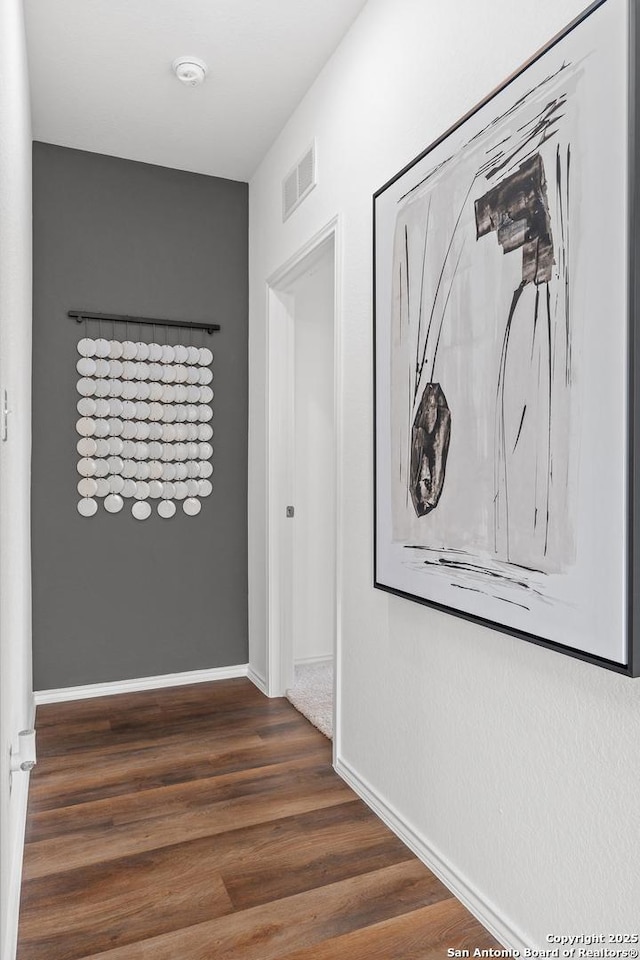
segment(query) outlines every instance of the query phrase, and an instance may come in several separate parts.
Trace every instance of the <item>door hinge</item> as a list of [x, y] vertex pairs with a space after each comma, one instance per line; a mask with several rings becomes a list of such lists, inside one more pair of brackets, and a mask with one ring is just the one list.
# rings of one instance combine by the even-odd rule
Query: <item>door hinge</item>
[[8, 416], [10, 412], [8, 405], [8, 397], [7, 390], [4, 388], [2, 396], [2, 404], [0, 434], [0, 438], [3, 442], [7, 441], [8, 435]]

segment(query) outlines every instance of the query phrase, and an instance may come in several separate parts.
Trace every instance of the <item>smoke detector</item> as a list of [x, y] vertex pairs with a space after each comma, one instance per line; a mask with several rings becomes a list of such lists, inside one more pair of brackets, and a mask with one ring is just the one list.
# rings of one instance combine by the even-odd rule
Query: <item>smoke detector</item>
[[184, 84], [188, 86], [198, 86], [204, 82], [207, 72], [207, 65], [201, 59], [191, 56], [183, 56], [175, 59], [172, 64], [173, 70], [177, 78]]

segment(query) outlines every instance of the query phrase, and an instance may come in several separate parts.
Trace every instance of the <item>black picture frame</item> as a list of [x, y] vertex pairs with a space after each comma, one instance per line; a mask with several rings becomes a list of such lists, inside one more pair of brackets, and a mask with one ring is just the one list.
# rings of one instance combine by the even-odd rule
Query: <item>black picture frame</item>
[[[635, 92], [640, 86], [640, 60], [638, 53], [640, 38], [640, 19], [637, 0], [596, 0], [521, 66], [377, 190], [373, 196], [373, 263], [374, 497], [374, 534], [373, 585], [375, 589], [412, 601], [629, 677], [640, 677], [640, 502], [640, 375], [640, 338], [637, 332], [637, 315], [640, 302], [640, 276], [639, 199], [635, 173], [640, 164], [639, 105]], [[627, 110], [627, 191], [628, 207], [627, 234], [627, 270], [628, 282], [626, 327], [627, 395], [626, 399], [627, 433], [626, 449], [627, 539], [625, 580], [626, 610], [624, 662], [594, 653], [478, 614], [395, 586], [384, 580], [379, 571], [380, 546], [379, 542], [380, 452], [380, 359], [379, 340], [381, 329], [377, 260], [380, 226], [377, 206], [387, 191], [501, 94], [601, 8], [617, 2], [623, 3], [626, 11], [628, 36]], [[382, 334], [387, 334], [389, 324], [386, 320]]]

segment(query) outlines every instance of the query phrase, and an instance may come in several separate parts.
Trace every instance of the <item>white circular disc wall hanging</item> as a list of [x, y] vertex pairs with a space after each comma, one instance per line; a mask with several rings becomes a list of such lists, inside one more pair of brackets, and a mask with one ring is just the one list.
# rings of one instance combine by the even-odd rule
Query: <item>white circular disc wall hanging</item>
[[132, 400], [136, 398], [137, 394], [138, 384], [133, 381], [121, 380], [120, 396], [125, 400]]
[[96, 397], [105, 398], [109, 396], [109, 381], [105, 380], [95, 380], [94, 393]]
[[151, 513], [151, 505], [145, 500], [137, 500], [132, 507], [132, 515], [139, 520], [147, 520]]
[[81, 397], [77, 404], [77, 412], [83, 417], [90, 417], [94, 415], [96, 407], [94, 398], [88, 397]]
[[134, 455], [136, 451], [136, 440], [122, 440], [122, 455], [125, 460], [131, 460]]
[[121, 456], [123, 449], [123, 442], [119, 436], [111, 436], [107, 442], [110, 456]]
[[88, 477], [83, 477], [77, 485], [77, 490], [81, 497], [86, 498], [94, 497], [97, 491], [97, 483], [95, 479]]
[[77, 383], [77, 391], [83, 396], [93, 396], [95, 389], [95, 381], [87, 377], [82, 377]]
[[149, 497], [153, 499], [157, 499], [161, 498], [162, 494], [162, 484], [158, 479], [154, 479], [149, 481]]
[[96, 454], [97, 448], [97, 443], [92, 437], [81, 437], [76, 446], [78, 454], [83, 458], [88, 457], [92, 457]]
[[85, 457], [78, 461], [77, 468], [78, 472], [81, 476], [90, 477], [95, 474], [96, 466], [96, 460]]
[[138, 500], [146, 500], [149, 496], [149, 485], [145, 480], [140, 480], [136, 482], [136, 491], [134, 497]]
[[95, 420], [88, 417], [81, 417], [76, 424], [76, 429], [79, 434], [83, 436], [91, 436], [95, 434]]
[[95, 340], [88, 338], [83, 338], [78, 343], [77, 348], [80, 355], [84, 357], [91, 357], [95, 355]]
[[87, 357], [82, 357], [77, 361], [76, 368], [81, 377], [90, 377], [96, 374], [96, 362], [93, 358]]
[[209, 441], [214, 434], [211, 426], [213, 391], [208, 385], [214, 376], [208, 366], [213, 360], [212, 351], [204, 347], [100, 339], [84, 338], [78, 342], [77, 387], [80, 398], [76, 405], [80, 416], [76, 428], [80, 438], [77, 443], [80, 501], [77, 508], [83, 516], [94, 516], [98, 506], [96, 498], [102, 498], [107, 513], [121, 512], [124, 498], [133, 498], [132, 515], [138, 519], [145, 519], [152, 513], [148, 498], [158, 500], [158, 514], [166, 519], [176, 514], [175, 500], [182, 501], [185, 515], [196, 516], [201, 510], [201, 499], [212, 492], [211, 482], [213, 449]]

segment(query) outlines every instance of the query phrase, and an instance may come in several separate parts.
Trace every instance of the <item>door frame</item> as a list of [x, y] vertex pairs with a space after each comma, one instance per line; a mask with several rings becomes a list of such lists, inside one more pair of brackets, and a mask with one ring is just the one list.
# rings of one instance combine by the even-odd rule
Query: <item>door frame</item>
[[339, 724], [339, 666], [341, 610], [342, 504], [342, 374], [341, 351], [342, 310], [341, 227], [339, 216], [335, 216], [300, 248], [266, 280], [266, 364], [267, 536], [266, 563], [267, 632], [266, 669], [267, 694], [271, 697], [282, 696], [292, 680], [293, 652], [290, 624], [292, 604], [290, 567], [292, 552], [292, 523], [285, 518], [285, 505], [296, 503], [293, 497], [294, 335], [293, 297], [287, 290], [321, 248], [333, 240], [334, 298], [333, 334], [334, 461], [335, 535], [334, 710], [334, 757], [336, 749]]

